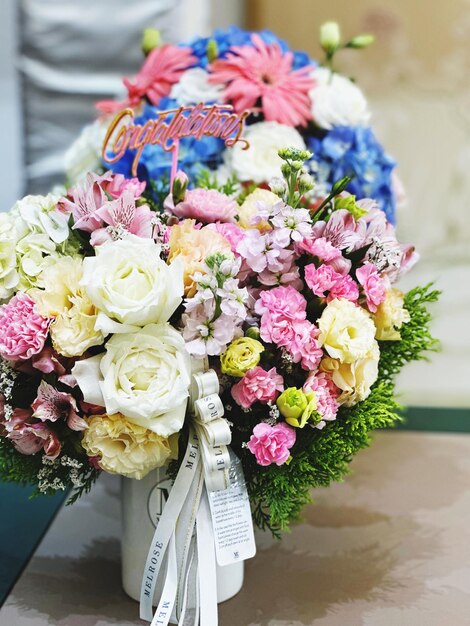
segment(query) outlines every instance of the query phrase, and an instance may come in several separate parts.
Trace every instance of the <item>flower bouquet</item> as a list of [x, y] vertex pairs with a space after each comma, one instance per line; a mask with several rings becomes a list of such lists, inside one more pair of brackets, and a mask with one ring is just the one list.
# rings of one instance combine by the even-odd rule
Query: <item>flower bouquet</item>
[[[279, 536], [310, 499], [310, 489], [344, 477], [353, 454], [369, 444], [369, 431], [390, 426], [401, 416], [394, 394], [394, 378], [403, 365], [437, 347], [429, 331], [428, 304], [439, 295], [427, 286], [403, 293], [393, 285], [418, 259], [414, 249], [397, 241], [395, 230], [376, 200], [348, 193], [351, 177], [343, 176], [317, 195], [311, 155], [303, 143], [278, 150], [279, 174], [264, 184], [268, 173], [254, 160], [249, 167], [251, 180], [263, 180], [263, 184], [242, 185], [232, 176], [224, 182], [201, 174], [191, 188], [188, 174], [173, 171], [169, 194], [160, 201], [154, 190], [160, 179], [147, 169], [143, 180], [114, 171], [93, 173], [61, 193], [22, 198], [8, 214], [0, 214], [0, 417], [0, 467], [3, 479], [35, 484], [42, 495], [70, 489], [70, 503], [89, 490], [101, 471], [142, 481], [154, 469], [164, 467], [174, 483], [150, 545], [141, 590], [141, 616], [152, 622], [152, 607], [159, 571], [164, 579], [156, 614], [167, 624], [176, 602], [176, 618], [184, 620], [187, 587], [192, 585], [200, 599], [201, 623], [214, 623], [215, 561], [222, 566], [253, 555], [251, 520]], [[169, 70], [195, 61], [196, 50], [207, 50], [207, 42], [192, 49], [165, 48]], [[275, 50], [282, 56], [282, 45], [254, 38], [255, 56]], [[129, 92], [164, 97], [158, 86], [139, 81]], [[308, 109], [287, 106], [293, 116], [280, 120], [301, 125]], [[289, 68], [304, 61], [286, 52]], [[263, 112], [276, 116], [277, 100]], [[183, 570], [183, 590], [174, 582]], [[157, 67], [164, 67], [160, 49]], [[311, 85], [302, 71], [302, 85]], [[259, 124], [280, 123], [271, 118]]]
[[[230, 104], [237, 113], [249, 110], [244, 137], [251, 144], [247, 150], [241, 143], [228, 150], [220, 137], [209, 135], [196, 139], [191, 135], [180, 140], [179, 163], [190, 179], [190, 186], [196, 186], [209, 176], [216, 184], [233, 178], [244, 185], [268, 183], [271, 178], [280, 175], [281, 162], [277, 153], [280, 148], [295, 147], [313, 153], [305, 166], [317, 181], [312, 198], [323, 200], [334, 182], [349, 175], [347, 190], [359, 199], [370, 197], [375, 199], [390, 221], [394, 222], [395, 207], [403, 196], [400, 183], [394, 172], [395, 162], [383, 149], [370, 126], [371, 115], [366, 98], [354, 82], [336, 71], [336, 55], [344, 48], [360, 50], [373, 42], [372, 35], [360, 35], [342, 43], [337, 23], [327, 23], [321, 27], [320, 42], [326, 59], [321, 66], [304, 52], [291, 50], [286, 43], [267, 30], [255, 34], [235, 27], [215, 31], [211, 37], [198, 38], [181, 45], [160, 44], [159, 33], [150, 29], [145, 32], [141, 43], [147, 58], [134, 80], [124, 79], [125, 95], [123, 101], [108, 101], [97, 103], [102, 116], [85, 130], [66, 154], [66, 170], [70, 182], [75, 182], [90, 170], [97, 171], [100, 166], [130, 177], [136, 150], [129, 149], [117, 162], [101, 164], [101, 151], [111, 115], [129, 106], [136, 111], [136, 122], [142, 124], [157, 117], [159, 111], [191, 106], [201, 102]], [[140, 157], [137, 172], [140, 179], [147, 181], [155, 200], [168, 194], [171, 155], [160, 145], [146, 145]]]

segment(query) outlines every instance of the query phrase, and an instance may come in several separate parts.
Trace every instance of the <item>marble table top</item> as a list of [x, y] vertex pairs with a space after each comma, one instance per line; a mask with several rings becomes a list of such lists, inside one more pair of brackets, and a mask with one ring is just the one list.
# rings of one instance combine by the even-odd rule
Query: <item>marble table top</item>
[[[470, 626], [470, 435], [402, 432], [378, 432], [373, 446], [357, 456], [352, 465], [353, 473], [345, 482], [314, 493], [315, 503], [305, 509], [304, 520], [279, 542], [263, 533], [257, 536], [258, 555], [246, 563], [245, 584], [240, 594], [219, 607], [219, 626]], [[144, 624], [138, 617], [138, 605], [124, 594], [120, 585], [119, 543], [119, 479], [107, 476], [100, 480], [92, 492], [72, 507], [63, 507], [0, 612], [0, 626], [135, 626]]]

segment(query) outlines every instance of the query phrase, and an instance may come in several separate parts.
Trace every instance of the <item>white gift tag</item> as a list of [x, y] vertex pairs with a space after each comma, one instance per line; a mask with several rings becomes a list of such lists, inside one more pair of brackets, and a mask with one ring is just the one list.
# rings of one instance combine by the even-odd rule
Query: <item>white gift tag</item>
[[252, 519], [249, 500], [240, 459], [230, 450], [231, 466], [229, 471], [230, 487], [221, 491], [213, 491], [208, 493], [214, 533], [217, 563], [221, 566], [227, 565], [253, 557], [256, 551]]

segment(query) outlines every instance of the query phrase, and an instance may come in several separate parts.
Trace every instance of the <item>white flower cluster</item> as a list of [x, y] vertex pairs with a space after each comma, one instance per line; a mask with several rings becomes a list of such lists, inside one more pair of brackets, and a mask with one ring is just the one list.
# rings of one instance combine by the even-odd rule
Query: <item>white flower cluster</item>
[[62, 479], [56, 475], [58, 470], [62, 467], [70, 468], [68, 475], [69, 480], [75, 488], [79, 488], [84, 485], [84, 481], [81, 475], [83, 468], [83, 463], [64, 454], [63, 456], [54, 460], [43, 457], [42, 462], [43, 467], [39, 470], [37, 475], [38, 481], [38, 488], [41, 493], [46, 493], [51, 490], [56, 491], [65, 491], [66, 485]]

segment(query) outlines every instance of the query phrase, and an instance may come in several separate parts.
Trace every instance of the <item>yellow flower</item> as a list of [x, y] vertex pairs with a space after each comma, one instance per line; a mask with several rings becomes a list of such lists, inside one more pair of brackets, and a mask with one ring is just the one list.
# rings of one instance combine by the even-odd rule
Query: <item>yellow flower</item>
[[62, 355], [68, 357], [81, 356], [89, 347], [102, 344], [104, 340], [102, 332], [95, 329], [97, 311], [79, 284], [82, 277], [82, 262], [79, 258], [62, 257], [44, 270], [42, 280], [45, 289], [32, 288], [29, 293], [36, 302], [39, 311], [43, 316], [55, 318], [50, 327], [50, 332], [54, 348]]
[[302, 428], [308, 423], [309, 419], [313, 417], [317, 407], [316, 400], [316, 396], [314, 392], [305, 392], [294, 387], [285, 390], [278, 398], [276, 404], [281, 414], [285, 417], [285, 421], [290, 425], [297, 428]]
[[204, 272], [204, 262], [207, 257], [214, 253], [219, 252], [231, 254], [231, 248], [229, 243], [223, 236], [213, 229], [208, 226], [203, 227], [199, 229], [194, 228], [195, 220], [191, 220], [187, 219], [180, 223], [171, 227], [169, 242], [170, 253], [169, 258], [170, 263], [180, 254], [184, 263], [184, 277], [185, 295], [192, 298], [196, 292], [196, 285], [193, 279], [193, 275], [197, 272]]
[[271, 229], [270, 225], [265, 221], [255, 225], [251, 222], [251, 218], [255, 216], [258, 212], [260, 203], [270, 209], [276, 204], [280, 202], [280, 198], [272, 192], [265, 189], [257, 188], [246, 197], [238, 212], [239, 220], [238, 224], [243, 228], [247, 229], [255, 227], [262, 232]]
[[367, 356], [352, 363], [342, 363], [337, 359], [327, 357], [322, 360], [320, 366], [320, 370], [330, 373], [335, 384], [342, 392], [338, 398], [338, 402], [346, 406], [352, 406], [366, 399], [370, 393], [371, 387], [377, 379], [378, 375], [378, 365], [380, 353], [377, 342], [374, 341], [373, 347]]
[[395, 288], [391, 288], [387, 292], [385, 301], [379, 306], [374, 316], [376, 331], [375, 336], [377, 340], [388, 341], [396, 341], [402, 339], [399, 330], [403, 324], [410, 321], [410, 317], [409, 313], [403, 306], [404, 300], [404, 296], [403, 292]]
[[220, 358], [222, 373], [237, 377], [243, 377], [246, 372], [256, 366], [259, 362], [261, 353], [264, 351], [264, 346], [258, 341], [249, 337], [241, 337], [232, 341]]
[[376, 330], [373, 321], [365, 310], [349, 301], [342, 299], [334, 299], [327, 305], [318, 322], [320, 333], [318, 340], [332, 358], [338, 359], [341, 363], [352, 363], [367, 356], [375, 342], [374, 338]]
[[112, 474], [117, 474], [140, 480], [152, 470], [165, 464], [168, 460], [177, 458], [177, 444], [178, 436], [174, 435], [169, 438], [162, 437], [153, 432], [131, 422], [120, 413], [110, 415], [93, 415], [87, 421], [88, 428], [84, 431], [82, 446], [90, 457], [99, 457], [99, 464], [102, 469]]

